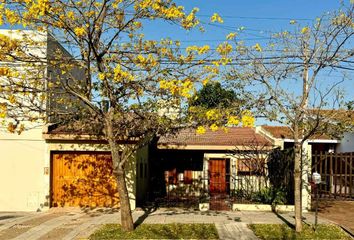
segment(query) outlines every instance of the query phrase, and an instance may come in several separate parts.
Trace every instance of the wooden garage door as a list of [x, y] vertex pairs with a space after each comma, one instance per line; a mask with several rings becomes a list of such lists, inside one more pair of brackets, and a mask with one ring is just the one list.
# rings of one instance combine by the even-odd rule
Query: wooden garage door
[[108, 207], [119, 207], [119, 200], [116, 181], [112, 175], [111, 158], [110, 153], [100, 153], [100, 154], [89, 152], [66, 152], [62, 153], [52, 153], [52, 171], [51, 206], [73, 206]]

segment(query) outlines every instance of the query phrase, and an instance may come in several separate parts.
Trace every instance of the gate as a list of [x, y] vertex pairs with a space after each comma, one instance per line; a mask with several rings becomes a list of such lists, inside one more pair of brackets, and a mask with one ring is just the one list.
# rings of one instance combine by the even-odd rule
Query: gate
[[211, 158], [209, 161], [209, 182], [210, 204], [210, 210], [230, 210], [231, 203], [229, 195], [230, 191], [230, 159], [222, 158], [221, 159], [215, 158]]
[[350, 199], [354, 199], [354, 153], [337, 153], [315, 152], [312, 156], [312, 172], [317, 172], [321, 175], [322, 179], [322, 184], [319, 185], [319, 190], [320, 198], [327, 198]]

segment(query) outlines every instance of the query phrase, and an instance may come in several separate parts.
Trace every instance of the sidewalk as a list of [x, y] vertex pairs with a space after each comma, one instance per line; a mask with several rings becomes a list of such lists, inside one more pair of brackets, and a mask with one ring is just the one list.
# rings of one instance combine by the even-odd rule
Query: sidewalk
[[[90, 211], [86, 211], [71, 208], [67, 209], [58, 208], [41, 213], [0, 213], [0, 239], [14, 239], [18, 240], [25, 239], [61, 239], [65, 240], [76, 239], [86, 239], [104, 223], [120, 223], [120, 212], [109, 209], [98, 209]], [[225, 212], [227, 211], [217, 212], [213, 211], [207, 212], [194, 211], [169, 208], [171, 209], [151, 209], [146, 211], [140, 210], [133, 211], [133, 219], [137, 224], [146, 223], [215, 223], [220, 239], [258, 239], [247, 226], [247, 224], [256, 223], [294, 223], [294, 213], [275, 214], [271, 212]], [[307, 212], [304, 216], [304, 221], [308, 223], [314, 223], [314, 215]], [[329, 223], [329, 221], [324, 219], [319, 219], [319, 223]]]

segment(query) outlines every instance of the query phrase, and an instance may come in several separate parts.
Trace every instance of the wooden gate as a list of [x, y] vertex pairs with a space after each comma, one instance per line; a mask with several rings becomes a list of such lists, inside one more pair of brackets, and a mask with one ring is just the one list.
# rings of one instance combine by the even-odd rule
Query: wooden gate
[[229, 170], [229, 161], [226, 161], [226, 159], [209, 159], [209, 190], [211, 195], [216, 194], [227, 194], [229, 188], [228, 184]]
[[320, 184], [319, 189], [320, 198], [331, 198], [354, 199], [354, 153], [337, 153], [315, 152], [312, 156], [312, 172], [317, 172], [321, 175], [322, 179], [322, 184]]
[[229, 175], [230, 169], [230, 163], [229, 159], [209, 159], [209, 182], [210, 204], [210, 210], [230, 210], [231, 204], [229, 195], [230, 191], [230, 173]]
[[64, 152], [60, 153], [52, 153], [51, 190], [51, 207], [62, 206], [75, 206], [106, 207], [115, 207], [119, 206], [119, 200], [116, 181], [112, 174], [111, 157], [110, 153], [78, 152]]

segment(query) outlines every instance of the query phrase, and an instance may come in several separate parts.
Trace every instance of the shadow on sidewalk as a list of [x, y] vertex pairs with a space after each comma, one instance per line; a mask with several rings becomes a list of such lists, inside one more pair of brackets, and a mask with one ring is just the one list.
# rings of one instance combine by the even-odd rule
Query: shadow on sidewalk
[[144, 214], [137, 219], [134, 224], [134, 226], [135, 228], [142, 224], [149, 215], [153, 213], [157, 210], [157, 207], [155, 206], [151, 206], [153, 207], [145, 207], [143, 208]]
[[282, 215], [275, 211], [273, 211], [276, 216], [281, 220], [289, 227], [293, 229], [295, 229], [295, 228], [294, 224], [290, 223], [287, 219], [282, 216]]

